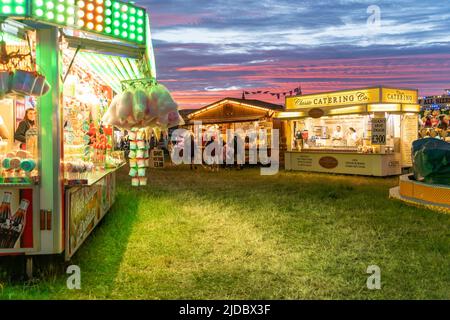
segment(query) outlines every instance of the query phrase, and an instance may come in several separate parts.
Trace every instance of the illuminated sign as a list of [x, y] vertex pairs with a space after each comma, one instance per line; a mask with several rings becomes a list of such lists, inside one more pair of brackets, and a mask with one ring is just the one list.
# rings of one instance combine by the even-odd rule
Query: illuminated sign
[[[146, 38], [146, 30], [147, 16], [145, 10], [132, 4], [114, 0], [2, 0], [0, 7], [0, 16], [9, 16], [13, 17], [30, 16], [39, 21], [50, 24], [60, 26], [64, 26], [115, 38], [139, 44], [145, 44]], [[31, 12], [28, 12], [28, 8], [31, 8]]]
[[380, 92], [380, 88], [373, 88], [369, 89], [365, 89], [348, 91], [344, 91], [320, 94], [291, 97], [286, 99], [286, 109], [293, 109], [326, 107], [330, 107], [352, 105], [359, 105], [379, 102]]
[[27, 0], [3, 0], [0, 4], [0, 15], [9, 16], [23, 16], [27, 15]]
[[418, 102], [418, 92], [414, 90], [391, 89], [389, 88], [382, 88], [382, 103], [398, 103], [413, 104], [417, 104]]
[[353, 90], [333, 92], [319, 94], [305, 95], [286, 98], [286, 109], [307, 109], [329, 107], [337, 107], [361, 105], [372, 104], [408, 104], [413, 105], [418, 103], [418, 92], [415, 90], [407, 90], [401, 89], [377, 87], [379, 88], [369, 88]]

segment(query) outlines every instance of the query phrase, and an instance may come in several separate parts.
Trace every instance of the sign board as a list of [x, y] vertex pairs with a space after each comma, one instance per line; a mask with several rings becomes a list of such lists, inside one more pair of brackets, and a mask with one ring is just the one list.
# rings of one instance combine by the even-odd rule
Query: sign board
[[387, 122], [386, 118], [374, 118], [371, 120], [372, 130], [372, 145], [386, 145], [387, 131]]
[[164, 151], [161, 149], [153, 149], [150, 154], [151, 158], [150, 164], [152, 168], [164, 168]]
[[395, 89], [387, 88], [382, 88], [382, 103], [405, 104], [417, 104], [418, 102], [418, 91], [414, 90]]
[[304, 151], [300, 152], [287, 152], [285, 155], [285, 170], [296, 170], [314, 172], [374, 176], [384, 176], [397, 175], [401, 174], [401, 158], [400, 153], [394, 154], [356, 154], [334, 153], [316, 153]]
[[66, 259], [72, 257], [93, 230], [111, 207], [115, 199], [115, 173], [110, 173], [93, 185], [91, 186], [75, 187], [67, 189], [66, 196], [66, 217], [67, 221], [66, 246]]
[[401, 147], [402, 163], [402, 167], [412, 167], [412, 143], [418, 139], [418, 133], [419, 129], [418, 120], [418, 115], [402, 115], [401, 126]]
[[379, 103], [380, 101], [380, 88], [370, 88], [366, 89], [343, 91], [333, 92], [320, 94], [296, 96], [297, 97], [290, 97], [286, 98], [286, 110], [293, 109], [331, 107], [348, 106], [352, 106], [364, 104]]

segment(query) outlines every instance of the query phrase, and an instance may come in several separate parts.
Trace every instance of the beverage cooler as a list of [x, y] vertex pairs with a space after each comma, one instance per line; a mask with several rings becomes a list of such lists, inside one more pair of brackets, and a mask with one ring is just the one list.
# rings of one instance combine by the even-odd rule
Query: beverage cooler
[[112, 206], [115, 199], [116, 172], [125, 162], [122, 152], [113, 149], [120, 130], [103, 124], [101, 120], [114, 96], [121, 93], [125, 84], [134, 81], [155, 81], [155, 71], [148, 16], [146, 10], [132, 4], [119, 1], [101, 0], [2, 0], [0, 7], [0, 197], [0, 256], [23, 255], [30, 257], [38, 255], [63, 255], [69, 260]]

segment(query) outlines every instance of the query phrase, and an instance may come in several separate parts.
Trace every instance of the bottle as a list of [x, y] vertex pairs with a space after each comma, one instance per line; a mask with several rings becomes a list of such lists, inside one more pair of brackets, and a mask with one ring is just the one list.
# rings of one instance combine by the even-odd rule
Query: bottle
[[11, 206], [10, 206], [12, 194], [11, 192], [4, 192], [4, 194], [2, 202], [0, 206], [0, 248], [4, 248], [6, 246], [6, 242], [7, 236], [9, 232], [10, 226], [11, 210]]
[[20, 237], [25, 227], [27, 210], [29, 205], [29, 201], [23, 198], [20, 203], [19, 207], [16, 212], [11, 218], [10, 231], [8, 235], [8, 242], [7, 244], [8, 248], [13, 248]]

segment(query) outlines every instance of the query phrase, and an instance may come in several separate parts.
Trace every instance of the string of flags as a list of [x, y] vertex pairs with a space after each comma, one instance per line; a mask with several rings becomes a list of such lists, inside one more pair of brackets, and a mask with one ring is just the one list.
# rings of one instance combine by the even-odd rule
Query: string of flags
[[242, 99], [246, 99], [246, 95], [252, 95], [269, 94], [272, 96], [277, 97], [278, 100], [279, 98], [280, 100], [281, 96], [287, 97], [286, 96], [298, 95], [302, 95], [302, 89], [300, 85], [299, 87], [295, 88], [295, 89], [283, 92], [262, 91], [243, 91], [242, 95]]

